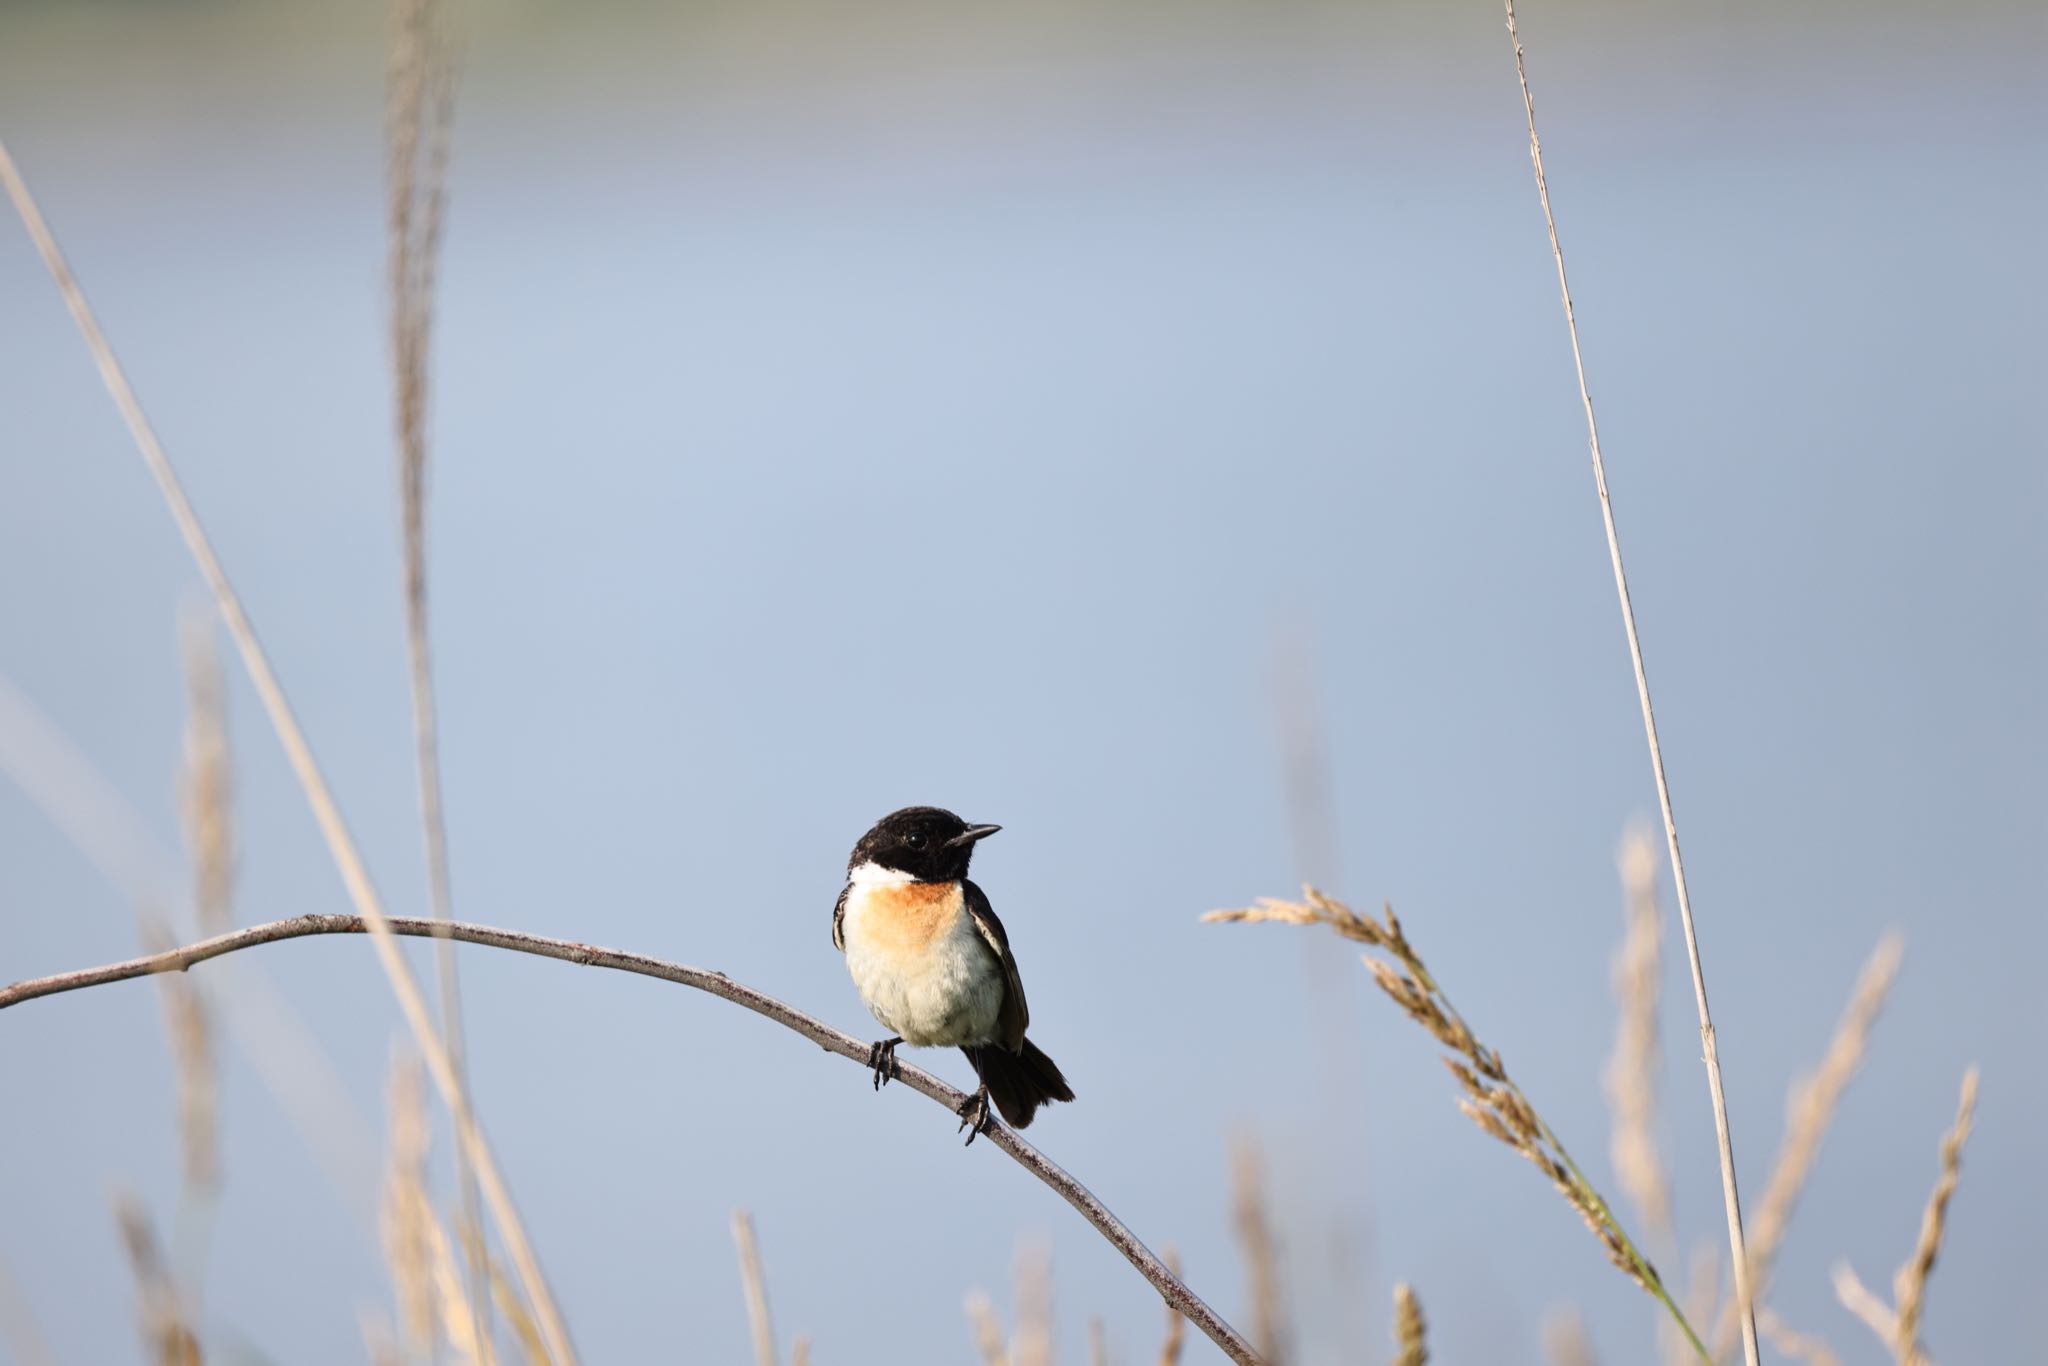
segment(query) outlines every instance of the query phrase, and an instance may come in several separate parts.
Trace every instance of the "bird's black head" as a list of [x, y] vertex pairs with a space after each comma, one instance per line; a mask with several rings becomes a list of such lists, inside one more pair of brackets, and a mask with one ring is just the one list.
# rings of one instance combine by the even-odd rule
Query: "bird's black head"
[[965, 876], [976, 842], [1001, 829], [994, 824], [970, 825], [950, 811], [934, 807], [920, 806], [901, 809], [883, 817], [855, 846], [849, 860], [849, 872], [867, 864], [923, 882], [953, 881]]

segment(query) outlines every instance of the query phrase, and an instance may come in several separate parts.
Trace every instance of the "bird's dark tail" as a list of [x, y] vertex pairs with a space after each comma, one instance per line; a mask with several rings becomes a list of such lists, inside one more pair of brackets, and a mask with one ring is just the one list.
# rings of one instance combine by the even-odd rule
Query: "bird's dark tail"
[[1016, 1054], [994, 1044], [965, 1050], [1004, 1120], [1017, 1129], [1028, 1127], [1040, 1105], [1053, 1101], [1070, 1102], [1076, 1097], [1056, 1064], [1027, 1039]]

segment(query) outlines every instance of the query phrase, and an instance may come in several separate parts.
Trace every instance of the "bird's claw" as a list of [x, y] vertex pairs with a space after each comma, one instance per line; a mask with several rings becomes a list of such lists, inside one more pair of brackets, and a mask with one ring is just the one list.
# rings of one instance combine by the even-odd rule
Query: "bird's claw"
[[873, 1088], [878, 1090], [889, 1080], [900, 1075], [894, 1054], [895, 1048], [903, 1041], [899, 1036], [874, 1043], [871, 1047], [868, 1060], [873, 1076]]
[[967, 1131], [967, 1138], [964, 1146], [971, 1145], [975, 1137], [993, 1128], [989, 1091], [984, 1085], [965, 1101], [957, 1112], [960, 1117], [959, 1129]]

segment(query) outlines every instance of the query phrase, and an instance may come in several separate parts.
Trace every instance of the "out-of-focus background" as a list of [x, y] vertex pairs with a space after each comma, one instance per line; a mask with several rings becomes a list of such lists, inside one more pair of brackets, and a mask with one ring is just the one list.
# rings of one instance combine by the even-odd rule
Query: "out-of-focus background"
[[[886, 809], [927, 801], [1006, 826], [975, 864], [1012, 931], [1042, 1043], [1081, 1093], [1030, 1131], [1232, 1316], [1248, 1313], [1228, 1206], [1232, 1136], [1264, 1143], [1301, 1361], [1377, 1359], [1393, 1280], [1416, 1283], [1443, 1362], [1534, 1360], [1545, 1314], [1578, 1304], [1606, 1361], [1646, 1360], [1655, 1314], [1539, 1179], [1457, 1113], [1434, 1051], [1323, 933], [1197, 925], [1196, 915], [1318, 878], [1366, 906], [1389, 897], [1453, 996], [1604, 1185], [1620, 832], [1655, 809], [1506, 36], [1495, 4], [1225, 4], [468, 5], [434, 360], [433, 604], [457, 915], [714, 966], [870, 1036], [826, 927], [848, 846]], [[1837, 1258], [1882, 1287], [1911, 1247], [1964, 1066], [1982, 1064], [1985, 1090], [1929, 1306], [1928, 1343], [1944, 1362], [2015, 1362], [2040, 1338], [2029, 1295], [2048, 1267], [2040, 1008], [2044, 597], [2042, 11], [2026, 6], [1529, 4], [1521, 21], [1692, 876], [1743, 1178], [1761, 1189], [1793, 1077], [1815, 1065], [1860, 964], [1886, 928], [1907, 934], [1905, 972], [1792, 1227], [1775, 1303], [1854, 1362], [1890, 1359], [1832, 1297]], [[29, 4], [0, 7], [0, 128], [48, 211], [278, 663], [395, 911], [425, 911], [404, 660], [385, 322], [381, 5]], [[461, 954], [477, 1100], [587, 1360], [740, 1360], [747, 1347], [727, 1215], [755, 1211], [778, 1325], [828, 1363], [968, 1358], [967, 1292], [1008, 1300], [1019, 1239], [1049, 1238], [1064, 1359], [1099, 1315], [1121, 1361], [1156, 1350], [1158, 1298], [1057, 1199], [934, 1110], [728, 1005], [645, 981], [470, 949]], [[356, 1360], [361, 1310], [390, 1303], [374, 1218], [395, 1010], [367, 943], [280, 944], [197, 972], [225, 1010], [224, 1193], [210, 1229], [180, 1210], [175, 1091], [156, 986], [141, 982], [25, 1004], [0, 1019], [0, 1267], [59, 1362], [134, 1360], [133, 1292], [107, 1197], [134, 1189], [203, 1285], [202, 1333], [220, 1360]], [[0, 979], [132, 954], [139, 912], [186, 917], [176, 782], [185, 691], [175, 621], [197, 578], [23, 233], [9, 221], [0, 251]], [[238, 919], [347, 909], [303, 802], [237, 669]], [[1665, 956], [1666, 1111], [1683, 1246], [1722, 1246], [1712, 1133], [1676, 927]], [[1329, 773], [1329, 840], [1288, 807], [1287, 741], [1301, 734]]]

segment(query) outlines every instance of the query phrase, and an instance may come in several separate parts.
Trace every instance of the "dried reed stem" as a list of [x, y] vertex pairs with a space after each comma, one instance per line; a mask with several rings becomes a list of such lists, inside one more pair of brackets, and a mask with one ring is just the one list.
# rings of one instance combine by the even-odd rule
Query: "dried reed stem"
[[1265, 898], [1256, 907], [1213, 911], [1201, 918], [1210, 923], [1276, 923], [1326, 926], [1341, 936], [1375, 950], [1363, 958], [1381, 989], [1454, 1056], [1442, 1059], [1464, 1092], [1458, 1106], [1484, 1131], [1526, 1159], [1547, 1177], [1600, 1242], [1612, 1263], [1664, 1306], [1704, 1362], [1708, 1356], [1693, 1327], [1616, 1215], [1507, 1071], [1500, 1053], [1481, 1043], [1428, 970], [1389, 904], [1383, 910], [1384, 920], [1357, 912], [1312, 887], [1304, 887], [1304, 903]]
[[756, 1366], [778, 1366], [779, 1359], [775, 1344], [764, 1275], [751, 1214], [743, 1208], [735, 1210], [731, 1220], [732, 1233], [738, 1256], [743, 1290]]
[[1781, 1354], [1816, 1366], [1840, 1366], [1838, 1357], [1821, 1338], [1792, 1329], [1767, 1305], [1757, 1307], [1759, 1330]]
[[152, 1222], [144, 1208], [133, 1196], [122, 1193], [115, 1197], [115, 1214], [137, 1288], [140, 1328], [147, 1358], [157, 1366], [199, 1366], [203, 1359], [200, 1344], [187, 1318], [184, 1304], [165, 1262]]
[[1759, 1356], [1753, 1315], [1745, 1311], [1753, 1299], [1747, 1287], [1747, 1265], [1733, 1147], [1720, 1066], [1670, 792], [1610, 496], [1565, 267], [1549, 193], [1523, 51], [1516, 25], [1513, 0], [1505, 0], [1506, 20], [1525, 109], [1532, 165], [1555, 265], [1588, 432], [1592, 465], [1663, 821], [1698, 1012], [1703, 1052], [1717, 1134], [1726, 1219], [1738, 1303], [1744, 1306], [1741, 1327], [1747, 1366], [1758, 1366]]
[[1578, 1312], [1568, 1308], [1555, 1312], [1546, 1318], [1543, 1329], [1544, 1352], [1551, 1366], [1597, 1366], [1597, 1360]]
[[1106, 1327], [1100, 1316], [1090, 1317], [1088, 1328], [1089, 1354], [1090, 1366], [1109, 1366], [1110, 1355], [1107, 1336]]
[[1244, 1262], [1251, 1302], [1254, 1338], [1261, 1356], [1271, 1366], [1279, 1366], [1291, 1356], [1286, 1338], [1287, 1319], [1277, 1244], [1266, 1185], [1263, 1156], [1255, 1138], [1244, 1135], [1233, 1145], [1232, 1159], [1233, 1222]]
[[[436, 920], [453, 920], [452, 899], [438, 749], [437, 707], [430, 651], [426, 557], [428, 371], [434, 292], [445, 207], [446, 172], [453, 105], [454, 65], [435, 0], [394, 0], [387, 83], [388, 258], [396, 435], [398, 449], [406, 635], [420, 804], [431, 909]], [[457, 1172], [468, 1267], [468, 1297], [474, 1338], [489, 1339], [487, 1279], [476, 1176], [465, 1152], [457, 1146]], [[457, 1080], [468, 1091], [467, 1053], [453, 943], [444, 939], [435, 946], [442, 1033]]]
[[1397, 1349], [1392, 1366], [1426, 1366], [1429, 1355], [1426, 1342], [1426, 1321], [1418, 1298], [1407, 1283], [1396, 1284], [1394, 1292], [1395, 1308], [1393, 1334]]
[[[1158, 1360], [1158, 1366], [1178, 1366], [1184, 1345], [1186, 1318], [1169, 1302], [1166, 1306], [1166, 1322]], [[1180, 1277], [1182, 1268], [1177, 1249], [1168, 1244], [1163, 1250], [1163, 1261], [1175, 1277]]]
[[1624, 890], [1625, 938], [1613, 964], [1613, 986], [1620, 1012], [1616, 1040], [1604, 1077], [1613, 1123], [1610, 1147], [1617, 1180], [1653, 1238], [1668, 1251], [1674, 1236], [1670, 1182], [1658, 1140], [1657, 1082], [1661, 1066], [1657, 1023], [1661, 975], [1661, 917], [1656, 897], [1657, 856], [1654, 844], [1641, 828], [1629, 829], [1617, 857]]
[[1959, 1182], [1961, 1152], [1972, 1130], [1979, 1075], [1974, 1065], [1964, 1075], [1955, 1122], [1942, 1141], [1940, 1152], [1941, 1172], [1926, 1207], [1914, 1253], [1895, 1275], [1894, 1286], [1898, 1322], [1894, 1350], [1902, 1366], [1911, 1366], [1925, 1358], [1919, 1340], [1927, 1283], [1939, 1252], [1946, 1226], [1948, 1208]]
[[1979, 1079], [1978, 1069], [1972, 1065], [1964, 1074], [1956, 1116], [1940, 1147], [1940, 1174], [1924, 1211], [1914, 1252], [1894, 1275], [1896, 1309], [1867, 1287], [1847, 1262], [1837, 1264], [1832, 1274], [1839, 1301], [1891, 1347], [1899, 1366], [1930, 1366], [1930, 1359], [1919, 1339], [1927, 1285], [1945, 1233], [1948, 1208], [1959, 1182], [1961, 1152], [1972, 1130]]
[[388, 1087], [390, 1153], [384, 1191], [381, 1223], [385, 1254], [397, 1303], [397, 1330], [413, 1358], [432, 1360], [439, 1337], [429, 1226], [433, 1219], [431, 1201], [427, 1193], [427, 1161], [430, 1133], [424, 1098], [424, 1079], [416, 1060], [394, 1056]]
[[1844, 1261], [1835, 1266], [1832, 1277], [1838, 1300], [1850, 1313], [1865, 1323], [1878, 1338], [1889, 1345], [1897, 1340], [1897, 1316], [1893, 1309], [1863, 1283], [1850, 1265]]
[[[1817, 1071], [1794, 1081], [1788, 1097], [1786, 1130], [1769, 1179], [1751, 1220], [1749, 1292], [1760, 1301], [1767, 1295], [1773, 1265], [1799, 1197], [1812, 1170], [1842, 1095], [1861, 1065], [1875, 1021], [1882, 1009], [1902, 961], [1902, 942], [1896, 934], [1882, 938], [1860, 974], [1850, 1000]], [[1731, 1301], [1717, 1323], [1712, 1347], [1718, 1361], [1732, 1348], [1740, 1305]]]
[[[416, 1057], [394, 1055], [389, 1086], [390, 1154], [383, 1196], [382, 1227], [386, 1257], [398, 1305], [398, 1319], [410, 1360], [437, 1360], [444, 1340], [460, 1360], [486, 1366], [495, 1359], [492, 1340], [477, 1334], [480, 1321], [453, 1252], [451, 1240], [435, 1208], [428, 1184], [428, 1154], [431, 1138], [421, 1067]], [[537, 1344], [528, 1353], [528, 1360], [546, 1361], [545, 1349]], [[489, 1267], [486, 1261], [484, 1293], [490, 1290]]]
[[31, 1307], [11, 1273], [4, 1259], [0, 1259], [0, 1347], [4, 1347], [16, 1366], [55, 1366], [56, 1361]]
[[1016, 1327], [1012, 1337], [1011, 1354], [1014, 1366], [1052, 1366], [1054, 1331], [1052, 1252], [1050, 1241], [1039, 1237], [1020, 1244], [1015, 1261]]
[[985, 1366], [1011, 1366], [1001, 1322], [989, 1297], [984, 1292], [970, 1292], [965, 1301], [965, 1308], [976, 1345]]
[[[865, 1068], [871, 1045], [720, 973], [645, 956], [521, 932], [458, 922], [448, 925], [418, 918], [385, 918], [382, 926], [391, 935], [430, 938], [442, 932], [459, 941], [642, 975], [687, 986], [744, 1007]], [[1083, 1184], [1006, 1126], [997, 1124], [986, 1133], [990, 1145], [1010, 1157], [1070, 1204], [1159, 1291], [1166, 1303], [1195, 1323], [1230, 1359], [1244, 1366], [1261, 1366], [1250, 1343], [1191, 1289]], [[264, 944], [309, 936], [371, 933], [366, 917], [351, 915], [309, 915], [248, 927], [160, 954], [0, 986], [0, 1010], [42, 997], [166, 972], [183, 971], [200, 962]], [[968, 1095], [909, 1063], [899, 1063], [897, 1081], [956, 1113]]]
[[[220, 1179], [218, 1108], [218, 1072], [212, 1017], [196, 983], [184, 977], [166, 977], [162, 985], [166, 1032], [177, 1084], [180, 1143], [184, 1180], [196, 1195], [208, 1199], [218, 1190]], [[145, 946], [156, 952], [173, 943], [166, 928], [158, 922], [145, 922], [143, 937]]]
[[210, 614], [195, 605], [181, 616], [180, 629], [188, 698], [180, 788], [182, 813], [193, 864], [195, 911], [200, 934], [222, 933], [232, 926], [232, 892], [234, 869], [233, 786], [231, 752], [227, 735], [222, 671]]
[[533, 1302], [555, 1366], [574, 1366], [573, 1346], [511, 1197], [410, 970], [389, 929], [388, 918], [364, 860], [241, 601], [155, 433], [4, 141], [0, 141], [0, 179], [66, 304], [227, 625], [362, 920], [437, 1087], [453, 1115], [458, 1139], [477, 1170], [482, 1192], [503, 1233], [524, 1291]]

